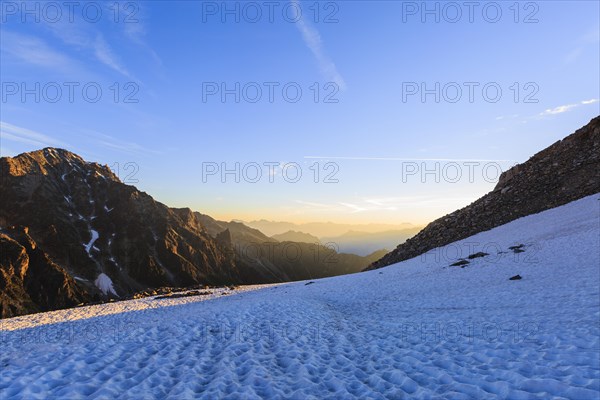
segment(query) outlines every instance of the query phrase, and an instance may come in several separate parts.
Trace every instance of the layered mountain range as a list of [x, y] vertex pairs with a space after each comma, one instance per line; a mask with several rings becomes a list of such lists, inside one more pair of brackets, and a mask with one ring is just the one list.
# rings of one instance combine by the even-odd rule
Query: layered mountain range
[[401, 231], [419, 228], [411, 223], [390, 224], [380, 223], [357, 224], [326, 222], [317, 222], [295, 223], [280, 221], [273, 221], [262, 219], [263, 220], [246, 221], [242, 221], [245, 225], [259, 230], [268, 236], [273, 237], [276, 235], [285, 234], [290, 232], [296, 232], [305, 233], [319, 238], [330, 237], [339, 237], [351, 232], [377, 233], [389, 231]]
[[289, 231], [271, 236], [274, 239], [281, 241], [290, 241], [308, 243], [320, 243], [321, 241], [318, 237], [311, 234], [293, 230], [289, 230]]
[[86, 161], [67, 150], [47, 148], [41, 150], [0, 159], [0, 254], [0, 317], [6, 317], [73, 306], [81, 303], [126, 297], [149, 288], [277, 282], [315, 278], [359, 271], [383, 255], [379, 253], [367, 257], [339, 254], [329, 248], [286, 242], [282, 243], [240, 223], [218, 221], [189, 209], [174, 209], [156, 201], [149, 195], [125, 184], [106, 166]]
[[325, 237], [320, 240], [326, 243], [336, 243], [338, 249], [342, 252], [347, 252], [360, 255], [366, 255], [371, 253], [377, 249], [392, 249], [399, 244], [418, 233], [423, 227], [409, 227], [409, 228], [397, 230], [390, 230], [379, 232], [375, 232], [349, 231], [342, 235], [331, 237]]
[[413, 236], [422, 229], [418, 227], [407, 227], [409, 228], [394, 230], [387, 230], [379, 232], [367, 232], [350, 230], [339, 236], [328, 236], [318, 237], [308, 233], [292, 230], [271, 236], [271, 238], [281, 241], [290, 241], [304, 243], [319, 243], [333, 246], [340, 252], [354, 254], [362, 256], [369, 256], [375, 252], [380, 252], [384, 250], [393, 248], [398, 244]]
[[414, 257], [436, 248], [493, 228], [521, 217], [540, 212], [600, 192], [600, 116], [586, 126], [502, 174], [494, 190], [468, 206], [436, 220], [388, 254], [381, 250], [363, 257], [339, 252], [325, 244], [288, 240], [311, 237], [294, 232], [274, 238], [240, 222], [223, 222], [186, 208], [180, 209], [170, 208], [132, 186], [126, 185], [106, 166], [86, 161], [69, 151], [50, 148], [0, 159], [0, 318], [74, 306], [81, 303], [122, 298], [150, 288], [280, 282], [324, 277], [378, 268]]
[[300, 235], [268, 237], [258, 230], [236, 221], [226, 222], [216, 220], [206, 214], [194, 213], [200, 224], [209, 234], [220, 242], [229, 244], [229, 251], [252, 270], [260, 276], [259, 280], [247, 275], [246, 282], [253, 283], [278, 282], [317, 278], [359, 272], [366, 266], [382, 257], [388, 251], [378, 250], [362, 256], [340, 252], [337, 243], [320, 243], [318, 239], [307, 241], [302, 240], [308, 237]]
[[600, 192], [600, 117], [596, 117], [585, 126], [563, 139], [534, 155], [529, 160], [502, 173], [494, 190], [467, 206], [432, 222], [420, 232], [371, 265], [366, 269], [376, 269], [415, 257], [434, 249], [507, 223], [516, 219], [562, 205], [586, 196]]

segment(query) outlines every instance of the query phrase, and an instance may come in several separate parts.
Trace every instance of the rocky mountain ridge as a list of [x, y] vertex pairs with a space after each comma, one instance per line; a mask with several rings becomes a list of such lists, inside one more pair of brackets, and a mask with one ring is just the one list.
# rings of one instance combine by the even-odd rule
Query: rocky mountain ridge
[[585, 126], [563, 139], [532, 156], [529, 160], [502, 173], [494, 190], [466, 207], [433, 221], [415, 236], [405, 242], [376, 262], [370, 265], [367, 270], [379, 268], [418, 256], [436, 248], [493, 228], [522, 217], [562, 205], [586, 196], [600, 192], [600, 117], [596, 117]]
[[225, 223], [186, 208], [170, 208], [132, 186], [126, 185], [106, 166], [88, 162], [67, 150], [47, 148], [11, 157], [0, 158], [0, 243], [2, 254], [0, 261], [0, 318], [73, 306], [77, 304], [129, 297], [135, 293], [163, 287], [190, 287], [200, 285], [230, 285], [256, 283], [271, 283], [328, 276], [359, 271], [381, 256], [377, 254], [367, 257], [339, 254], [327, 248], [308, 249], [304, 244], [280, 243], [258, 231], [238, 222]]
[[256, 275], [260, 275], [260, 280], [251, 283], [267, 283], [319, 278], [358, 272], [371, 263], [384, 255], [385, 251], [374, 251], [363, 256], [352, 254], [347, 254], [341, 251], [337, 243], [320, 243], [316, 237], [314, 241], [308, 242], [301, 241], [302, 237], [268, 237], [258, 230], [236, 221], [227, 222], [216, 220], [209, 216], [195, 212], [197, 219], [201, 225], [198, 229], [204, 229], [214, 238], [228, 248], [231, 253], [245, 265], [251, 266]]
[[54, 297], [54, 308], [62, 305], [67, 306], [73, 302], [124, 296], [144, 289], [165, 286], [190, 286], [196, 284], [219, 284], [242, 283], [240, 266], [211, 236], [197, 228], [197, 222], [193, 213], [176, 211], [154, 200], [149, 195], [121, 182], [108, 167], [86, 162], [80, 157], [66, 150], [48, 148], [41, 150], [0, 159], [0, 194], [2, 198], [0, 213], [5, 260], [0, 266], [6, 278], [1, 284], [3, 317], [47, 309], [46, 305], [34, 301], [38, 307], [32, 307], [25, 297], [13, 296], [13, 303], [7, 301], [8, 286], [19, 287], [14, 270], [17, 260], [24, 269], [27, 263], [18, 244], [23, 247], [23, 235], [18, 227], [26, 227], [28, 237], [35, 246], [24, 247], [31, 264], [32, 254], [29, 248], [34, 248], [37, 259], [47, 257], [53, 263], [46, 263], [45, 273], [61, 274], [66, 285], [81, 295], [73, 296], [66, 290], [45, 294]]

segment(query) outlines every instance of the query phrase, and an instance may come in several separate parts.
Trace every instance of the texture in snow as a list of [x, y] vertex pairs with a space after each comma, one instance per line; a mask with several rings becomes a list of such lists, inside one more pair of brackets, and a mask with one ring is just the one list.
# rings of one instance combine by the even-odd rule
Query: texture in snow
[[[368, 399], [401, 398], [550, 398], [597, 399], [600, 394], [600, 260], [599, 195], [594, 195], [555, 209], [527, 217], [383, 269], [334, 278], [263, 287], [237, 289], [229, 296], [210, 295], [161, 300], [149, 298], [19, 317], [1, 321], [2, 344], [0, 382], [0, 398], [174, 398], [223, 398]], [[473, 259], [465, 268], [448, 266], [455, 261], [481, 250], [490, 255]], [[517, 254], [508, 248], [522, 243], [525, 251]], [[508, 280], [519, 273], [521, 280]]]

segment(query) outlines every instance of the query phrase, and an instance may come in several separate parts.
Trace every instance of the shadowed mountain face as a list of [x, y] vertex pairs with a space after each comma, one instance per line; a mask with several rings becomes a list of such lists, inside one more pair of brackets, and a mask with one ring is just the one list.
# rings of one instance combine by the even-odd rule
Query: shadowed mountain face
[[0, 243], [2, 254], [0, 261], [0, 318], [72, 306], [81, 303], [129, 296], [136, 292], [159, 287], [185, 287], [199, 284], [218, 285], [253, 283], [266, 283], [315, 278], [360, 271], [382, 255], [363, 257], [341, 254], [321, 246], [311, 249], [308, 244], [281, 243], [239, 222], [222, 222], [188, 209], [172, 209], [156, 201], [149, 195], [121, 182], [108, 167], [88, 162], [66, 150], [48, 148], [12, 157], [0, 158]]
[[375, 269], [412, 258], [434, 249], [504, 224], [516, 219], [562, 205], [586, 196], [600, 192], [600, 117], [596, 117], [587, 125], [530, 158], [527, 162], [515, 166], [502, 174], [494, 190], [468, 206], [432, 222], [416, 235], [373, 264], [367, 269]]
[[90, 299], [88, 294], [78, 286], [73, 278], [63, 269], [52, 261], [45, 252], [40, 249], [35, 242], [28, 234], [27, 228], [21, 227], [15, 227], [0, 231], [0, 316], [10, 316], [73, 306]]
[[207, 215], [195, 212], [195, 215], [202, 228], [206, 230], [210, 235], [214, 237], [226, 230], [229, 230], [233, 243], [240, 244], [244, 244], [270, 242], [277, 242], [277, 240], [271, 238], [262, 233], [260, 230], [249, 227], [242, 223], [233, 221], [229, 222], [219, 221]]
[[[206, 215], [195, 213], [197, 219], [205, 230], [219, 242], [228, 247], [230, 251], [241, 264], [247, 266], [244, 271], [253, 271], [253, 276], [244, 275], [245, 279], [254, 283], [277, 282], [320, 278], [358, 272], [385, 254], [385, 251], [378, 251], [362, 256], [341, 253], [335, 243], [321, 244], [316, 237], [309, 242], [304, 242], [308, 237], [301, 233], [292, 237], [283, 236], [268, 237], [258, 230], [239, 222], [226, 222], [216, 220]], [[256, 280], [256, 276], [260, 276], [260, 280]]]
[[[23, 306], [29, 312], [66, 305], [82, 300], [124, 296], [143, 289], [164, 286], [186, 286], [199, 283], [214, 284], [242, 283], [240, 271], [233, 258], [207, 233], [198, 229], [198, 224], [192, 211], [175, 211], [154, 200], [148, 195], [120, 182], [108, 167], [86, 162], [75, 154], [62, 150], [49, 148], [13, 157], [0, 159], [2, 178], [0, 182], [0, 227], [20, 226], [28, 227], [28, 236], [35, 245], [35, 253], [50, 260], [45, 270], [61, 275], [71, 289], [47, 294], [56, 298], [46, 306], [34, 300], [37, 307]], [[14, 263], [25, 265], [17, 243], [24, 247], [23, 240], [15, 238], [15, 229], [3, 229], [3, 246], [11, 249], [12, 261], [4, 259], [0, 267], [4, 276], [13, 278]], [[20, 297], [16, 293], [12, 296], [2, 291], [3, 310], [6, 297]], [[25, 254], [32, 260], [32, 251], [25, 245]], [[4, 310], [2, 316], [15, 315]]]

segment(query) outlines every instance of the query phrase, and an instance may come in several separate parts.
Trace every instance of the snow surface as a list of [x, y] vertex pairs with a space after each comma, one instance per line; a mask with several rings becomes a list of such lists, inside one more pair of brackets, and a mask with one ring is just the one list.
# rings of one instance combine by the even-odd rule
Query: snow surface
[[[390, 399], [405, 398], [550, 398], [599, 399], [600, 393], [600, 195], [594, 195], [555, 209], [529, 216], [387, 268], [346, 276], [290, 284], [239, 288], [224, 297], [213, 291], [211, 295], [161, 300], [149, 298], [19, 317], [0, 321], [1, 348], [0, 398], [171, 398], [176, 399], [199, 398]], [[474, 259], [464, 269], [449, 264], [481, 250], [490, 255]], [[523, 253], [514, 253], [509, 246], [524, 244]], [[508, 280], [519, 273], [523, 280]]]
[[116, 295], [117, 295], [116, 291], [114, 290], [113, 283], [109, 276], [104, 273], [101, 273], [94, 282], [95, 286], [99, 288], [105, 295], [110, 293]]

